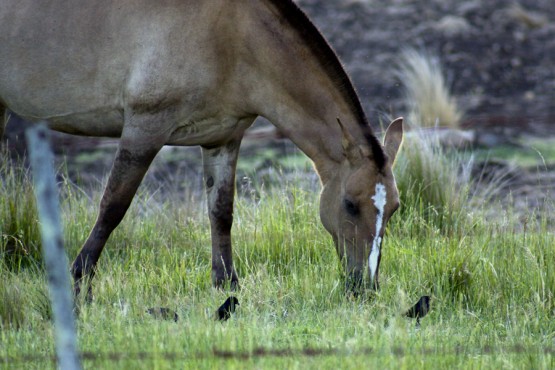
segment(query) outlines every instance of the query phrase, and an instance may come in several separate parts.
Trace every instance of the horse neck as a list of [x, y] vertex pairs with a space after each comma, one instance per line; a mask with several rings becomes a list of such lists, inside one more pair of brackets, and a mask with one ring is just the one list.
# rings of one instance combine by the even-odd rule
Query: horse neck
[[[337, 75], [345, 74], [342, 69], [338, 74], [331, 70], [325, 59], [331, 57], [336, 58], [332, 51], [323, 56], [318, 54], [301, 33], [288, 23], [276, 15], [275, 0], [262, 1], [259, 9], [251, 9], [251, 28], [257, 31], [246, 33], [242, 45], [248, 45], [248, 54], [243, 56], [248, 63], [252, 79], [249, 97], [258, 114], [265, 117], [279, 129], [281, 133], [293, 141], [313, 162], [323, 182], [335, 174], [344, 157], [341, 143], [342, 135], [337, 121], [338, 117], [354, 137], [363, 142], [362, 125], [366, 123], [366, 118], [353, 108], [357, 104], [341, 84], [346, 81], [338, 81]], [[340, 63], [335, 63], [337, 68], [342, 68]], [[328, 45], [320, 43], [320, 48]]]

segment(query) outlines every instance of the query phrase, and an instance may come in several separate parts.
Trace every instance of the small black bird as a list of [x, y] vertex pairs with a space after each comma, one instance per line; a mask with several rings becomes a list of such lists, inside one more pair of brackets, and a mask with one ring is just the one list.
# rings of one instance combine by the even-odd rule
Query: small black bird
[[430, 310], [430, 303], [431, 299], [430, 296], [422, 296], [416, 304], [410, 309], [405, 313], [405, 316], [412, 318], [416, 318], [417, 320], [417, 325], [421, 324], [420, 323], [420, 318], [422, 318], [427, 315], [427, 314]]
[[154, 317], [154, 318], [159, 319], [169, 320], [173, 319], [175, 323], [176, 322], [177, 322], [179, 318], [178, 314], [174, 311], [168, 308], [162, 307], [158, 307], [154, 308], [149, 308], [146, 312]]
[[221, 321], [225, 321], [229, 319], [231, 315], [231, 313], [234, 313], [237, 305], [239, 305], [239, 302], [237, 298], [233, 296], [231, 296], [226, 299], [226, 301], [216, 310], [215, 315], [215, 319]]

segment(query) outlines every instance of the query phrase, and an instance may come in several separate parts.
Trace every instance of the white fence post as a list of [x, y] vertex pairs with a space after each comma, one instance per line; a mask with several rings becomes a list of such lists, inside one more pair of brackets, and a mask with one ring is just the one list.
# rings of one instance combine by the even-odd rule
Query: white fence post
[[55, 181], [53, 163], [53, 155], [50, 149], [46, 124], [44, 122], [33, 126], [26, 131], [26, 136], [35, 186], [34, 188], [39, 216], [42, 241], [42, 250], [47, 272], [49, 289], [54, 319], [56, 345], [58, 365], [60, 369], [65, 370], [81, 369], [80, 359], [77, 350], [77, 343], [73, 309], [73, 299], [71, 289], [71, 284], [68, 269], [68, 260], [63, 247], [63, 236], [60, 216], [58, 190]]

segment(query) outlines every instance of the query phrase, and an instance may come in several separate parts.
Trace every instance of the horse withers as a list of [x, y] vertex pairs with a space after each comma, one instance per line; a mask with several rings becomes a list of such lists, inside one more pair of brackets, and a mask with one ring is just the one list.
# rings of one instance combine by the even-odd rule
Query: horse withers
[[74, 134], [120, 138], [118, 149], [100, 205], [97, 219], [72, 267], [76, 293], [80, 291], [82, 277], [93, 275], [99, 257], [111, 233], [123, 218], [150, 163], [163, 145], [201, 146], [202, 150], [212, 241], [212, 281], [215, 286], [239, 282], [232, 261], [231, 234], [236, 163], [242, 136], [257, 116], [264, 116], [313, 161], [322, 183], [321, 220], [334, 239], [339, 257], [344, 260], [350, 288], [357, 289], [363, 281], [377, 289], [382, 240], [387, 222], [400, 203], [391, 167], [402, 139], [402, 119], [396, 119], [388, 128], [383, 146], [376, 138], [369, 125], [353, 85], [333, 50], [303, 12], [290, 0], [164, 0], [160, 1], [136, 0], [61, 1], [3, 0], [0, 9], [0, 114], [8, 108], [28, 120], [48, 120], [51, 129]]

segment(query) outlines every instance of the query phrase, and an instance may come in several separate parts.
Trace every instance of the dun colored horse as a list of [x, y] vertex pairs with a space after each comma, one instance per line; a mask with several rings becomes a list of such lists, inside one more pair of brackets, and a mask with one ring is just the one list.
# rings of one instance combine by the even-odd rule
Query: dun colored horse
[[212, 281], [216, 287], [228, 282], [235, 286], [238, 279], [233, 263], [230, 231], [232, 226], [236, 161], [242, 137], [258, 115], [266, 117], [313, 161], [323, 187], [320, 204], [320, 220], [332, 236], [339, 256], [345, 263], [350, 288], [357, 288], [364, 281], [377, 289], [382, 239], [387, 221], [399, 205], [398, 193], [391, 168], [402, 139], [402, 119], [394, 120], [387, 130], [383, 146], [373, 134], [351, 81], [331, 48], [317, 29], [291, 0], [127, 0], [67, 1], [2, 0], [0, 7], [0, 114], [8, 108], [28, 120], [47, 120], [52, 129], [72, 134], [120, 138], [118, 149], [101, 202], [97, 220], [71, 269], [78, 295], [82, 277], [92, 276], [101, 253], [111, 233], [123, 218], [150, 163], [164, 145], [201, 146], [202, 150], [212, 241]]

